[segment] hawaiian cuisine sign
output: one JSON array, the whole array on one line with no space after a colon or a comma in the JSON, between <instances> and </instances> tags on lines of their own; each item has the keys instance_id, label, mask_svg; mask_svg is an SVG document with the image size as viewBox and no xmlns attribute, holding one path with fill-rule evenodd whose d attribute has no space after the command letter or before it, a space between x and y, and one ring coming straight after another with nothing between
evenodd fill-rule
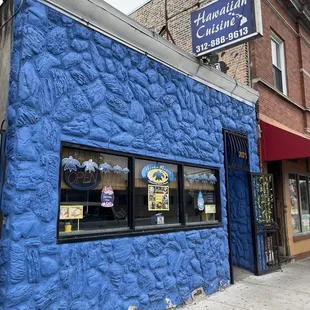
<instances>
[{"instance_id":1,"label":"hawaiian cuisine sign","mask_svg":"<svg viewBox=\"0 0 310 310\"><path fill-rule=\"evenodd\" d=\"M260 4L260 0L215 0L199 10L191 13L191 19L192 41L193 53L197 56L201 56L216 50L219 50L246 42L251 38L257 37L262 35L261 9Z\"/></svg>"}]
</instances>

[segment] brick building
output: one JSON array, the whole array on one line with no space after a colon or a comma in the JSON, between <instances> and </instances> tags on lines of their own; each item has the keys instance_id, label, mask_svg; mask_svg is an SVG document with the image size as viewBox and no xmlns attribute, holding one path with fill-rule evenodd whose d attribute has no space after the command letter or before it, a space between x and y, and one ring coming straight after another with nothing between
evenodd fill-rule
<instances>
[{"instance_id":1,"label":"brick building","mask_svg":"<svg viewBox=\"0 0 310 310\"><path fill-rule=\"evenodd\" d=\"M153 0L148 2L130 14L130 17L134 19L146 27L158 33L164 31L167 26L171 34L170 38L166 32L162 35L167 39L171 41L173 40L176 45L188 52L191 53L192 49L191 34L190 13L209 2L210 0L203 1L191 0L167 0L167 14L168 18L166 18L166 13L165 0ZM248 61L249 57L249 53L248 44L244 44L227 50L222 58L229 68L227 74L232 77L244 83L249 85L249 65Z\"/></svg>"},{"instance_id":2,"label":"brick building","mask_svg":"<svg viewBox=\"0 0 310 310\"><path fill-rule=\"evenodd\" d=\"M227 50L223 58L230 68L227 74L251 86L259 91L260 97L257 107L259 122L258 128L261 132L261 138L259 142L262 171L274 173L277 210L277 215L280 226L280 243L283 256L294 256L301 258L310 255L310 164L309 160L310 154L310 2L306 0L261 0L264 36L248 43ZM129 15L142 24L158 33L167 26L175 43L187 51L191 52L190 13L209 1L203 1L167 0L167 10L165 10L165 0L154 0L148 2Z\"/></svg>"}]
</instances>

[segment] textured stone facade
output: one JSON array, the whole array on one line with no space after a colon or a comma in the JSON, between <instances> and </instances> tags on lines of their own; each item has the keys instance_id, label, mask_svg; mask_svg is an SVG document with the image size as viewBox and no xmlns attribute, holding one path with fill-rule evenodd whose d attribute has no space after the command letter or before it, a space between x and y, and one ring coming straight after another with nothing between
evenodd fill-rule
<instances>
[{"instance_id":1,"label":"textured stone facade","mask_svg":"<svg viewBox=\"0 0 310 310\"><path fill-rule=\"evenodd\" d=\"M257 171L255 108L199 83L112 40L35 1L28 0L14 20L14 35L8 115L9 126L8 130L6 179L1 206L6 219L0 249L0 301L2 309L26 310L31 309L126 309L130 306L135 306L139 309L165 309L167 304L181 304L190 297L193 290L202 286L208 295L229 284L229 273L223 145L223 128L241 131L248 135L252 170ZM60 141L65 141L150 156L219 167L220 173L222 228L137 237L59 245L56 238L59 190Z\"/></svg>"},{"instance_id":2,"label":"textured stone facade","mask_svg":"<svg viewBox=\"0 0 310 310\"><path fill-rule=\"evenodd\" d=\"M190 13L198 9L198 0L167 0L167 6L168 20L167 24L170 32L176 45L186 51L192 54L191 28L190 21ZM225 55L221 58L227 65L230 68L227 73L230 76L248 85L250 84L249 75L249 66L248 43L225 50ZM159 33L166 24L165 7L165 0L152 0L132 13L130 17L134 19L146 27L158 33ZM212 0L206 0L201 3L200 6L205 5ZM171 41L171 40L165 33L164 37Z\"/></svg>"},{"instance_id":3,"label":"textured stone facade","mask_svg":"<svg viewBox=\"0 0 310 310\"><path fill-rule=\"evenodd\" d=\"M251 216L250 189L248 185L248 173L244 171L229 170L228 174L229 190L229 201L231 225L232 248L233 260L233 265L249 270L253 272L255 268L254 264L253 245L252 237Z\"/></svg>"}]
</instances>

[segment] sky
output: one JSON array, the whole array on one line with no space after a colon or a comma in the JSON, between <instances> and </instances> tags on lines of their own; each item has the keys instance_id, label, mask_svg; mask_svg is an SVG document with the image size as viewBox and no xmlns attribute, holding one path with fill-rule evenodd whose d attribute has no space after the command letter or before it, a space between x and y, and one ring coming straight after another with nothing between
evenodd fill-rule
<instances>
[{"instance_id":1,"label":"sky","mask_svg":"<svg viewBox=\"0 0 310 310\"><path fill-rule=\"evenodd\" d=\"M103 0L105 1L113 6L124 13L127 14L131 12L140 5L148 1L146 0Z\"/></svg>"}]
</instances>

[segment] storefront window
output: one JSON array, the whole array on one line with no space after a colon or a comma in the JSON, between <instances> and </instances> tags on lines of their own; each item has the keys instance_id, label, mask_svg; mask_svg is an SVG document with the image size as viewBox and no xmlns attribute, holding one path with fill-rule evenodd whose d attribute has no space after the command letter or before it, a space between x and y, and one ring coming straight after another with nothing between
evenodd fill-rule
<instances>
[{"instance_id":1,"label":"storefront window","mask_svg":"<svg viewBox=\"0 0 310 310\"><path fill-rule=\"evenodd\" d=\"M215 171L210 169L189 167L185 166L184 169L184 186L185 194L184 192L185 215L185 219L186 223L213 222L218 221L217 214L217 203L216 199L217 179Z\"/></svg>"},{"instance_id":2,"label":"storefront window","mask_svg":"<svg viewBox=\"0 0 310 310\"><path fill-rule=\"evenodd\" d=\"M299 233L301 232L300 221L300 217L298 201L298 193L297 180L297 176L293 174L289 174L289 191L291 207L291 213L292 225L293 233Z\"/></svg>"},{"instance_id":3,"label":"storefront window","mask_svg":"<svg viewBox=\"0 0 310 310\"><path fill-rule=\"evenodd\" d=\"M178 193L178 166L170 164L143 160L135 160L135 223L136 227L159 227L163 225L169 225L173 224L180 225Z\"/></svg>"},{"instance_id":4,"label":"storefront window","mask_svg":"<svg viewBox=\"0 0 310 310\"><path fill-rule=\"evenodd\" d=\"M160 161L153 158L137 158L133 155L85 147L63 142L61 150L60 195L58 226L58 242L82 241L86 239L123 236L128 236L133 233L137 235L156 232L162 228L165 232L178 230L191 229L190 225L217 227L220 221L219 214L220 207L218 169L200 166L195 167L185 166L181 163Z\"/></svg>"},{"instance_id":5,"label":"storefront window","mask_svg":"<svg viewBox=\"0 0 310 310\"><path fill-rule=\"evenodd\" d=\"M128 176L130 172L128 168L128 159L125 157L110 155L98 152L91 151L73 148L63 148L62 153L61 186L61 194L59 216L59 236L80 235L110 230L124 230L128 229Z\"/></svg>"},{"instance_id":6,"label":"storefront window","mask_svg":"<svg viewBox=\"0 0 310 310\"><path fill-rule=\"evenodd\" d=\"M308 189L308 179L304 176L300 176L299 178L300 198L301 207L302 217L302 227L304 232L306 232L310 230L309 223L309 216L310 216L309 212L309 208Z\"/></svg>"}]
</instances>

